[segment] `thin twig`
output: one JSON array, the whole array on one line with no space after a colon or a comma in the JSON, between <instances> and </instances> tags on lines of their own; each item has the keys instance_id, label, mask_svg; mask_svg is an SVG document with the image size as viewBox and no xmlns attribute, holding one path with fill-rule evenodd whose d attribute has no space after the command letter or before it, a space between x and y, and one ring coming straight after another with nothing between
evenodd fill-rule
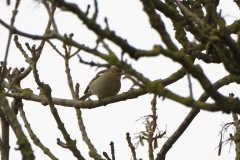
<instances>
[{"instance_id":1,"label":"thin twig","mask_svg":"<svg viewBox=\"0 0 240 160\"><path fill-rule=\"evenodd\" d=\"M129 148L130 147L132 154L133 160L137 160L136 155L135 148L132 143L131 140L130 134L128 133L126 133L126 137L128 144Z\"/></svg>"},{"instance_id":2,"label":"thin twig","mask_svg":"<svg viewBox=\"0 0 240 160\"><path fill-rule=\"evenodd\" d=\"M4 60L2 67L3 66L0 78L0 86L1 88L2 81L3 81L6 68L6 65L9 51L11 40L13 32L14 25L15 19L16 16L18 12L17 10L20 3L20 0L16 0L15 7L13 11L13 14L11 19L11 23L9 27L9 34L6 48Z\"/></svg>"},{"instance_id":3,"label":"thin twig","mask_svg":"<svg viewBox=\"0 0 240 160\"><path fill-rule=\"evenodd\" d=\"M50 40L46 40L46 42L48 42L51 47L62 57L64 57L64 56L57 48Z\"/></svg>"},{"instance_id":4,"label":"thin twig","mask_svg":"<svg viewBox=\"0 0 240 160\"><path fill-rule=\"evenodd\" d=\"M114 143L112 141L110 142L111 150L112 160L115 160L115 154L114 147Z\"/></svg>"},{"instance_id":5,"label":"thin twig","mask_svg":"<svg viewBox=\"0 0 240 160\"><path fill-rule=\"evenodd\" d=\"M192 85L190 77L190 76L187 72L187 77L189 85L190 97L193 98Z\"/></svg>"},{"instance_id":6,"label":"thin twig","mask_svg":"<svg viewBox=\"0 0 240 160\"><path fill-rule=\"evenodd\" d=\"M90 152L89 151L90 156L97 160L102 160L101 156L97 153L97 151L94 146L91 142L89 138L85 129L85 128L81 114L82 114L80 109L79 108L77 109L76 107L76 114L78 121L79 127L82 134L82 137L85 143L88 145ZM69 59L72 57L70 51L71 53L71 46L67 47L70 49L67 49L66 44L63 45L65 50L65 55L61 56L64 58L65 64L65 71L67 75L67 80L69 88L70 89L73 100L76 101L78 99L79 87L75 86L76 87L76 91L74 91L73 84L73 82L70 70L69 63ZM79 49L73 54L75 55L81 50ZM71 38L73 37L73 34L72 34L68 36Z\"/></svg>"},{"instance_id":7,"label":"thin twig","mask_svg":"<svg viewBox=\"0 0 240 160\"><path fill-rule=\"evenodd\" d=\"M205 24L206 25L203 20L202 20L196 15L187 9L180 1L176 0L174 0L175 2L178 6L184 15L186 17L190 20L193 21L198 24L199 27L204 28Z\"/></svg>"},{"instance_id":8,"label":"thin twig","mask_svg":"<svg viewBox=\"0 0 240 160\"><path fill-rule=\"evenodd\" d=\"M94 0L94 6L95 10L92 18L93 21L96 21L98 14L98 5L97 0Z\"/></svg>"},{"instance_id":9,"label":"thin twig","mask_svg":"<svg viewBox=\"0 0 240 160\"><path fill-rule=\"evenodd\" d=\"M71 139L61 119L53 102L53 100L51 94L51 90L50 86L41 82L39 74L37 68L37 56L39 56L35 53L40 49L38 48L34 48L37 46L33 45L31 48L26 42L26 45L29 51L31 52L32 56L33 57L29 57L26 53L25 58L26 60L32 68L33 73L35 81L40 89L42 90L42 92L46 97L51 110L51 112L58 126L58 128L61 132L67 143L66 145L68 149L72 151L73 155L78 159L80 160L84 160L84 158L79 151L76 146L76 141Z\"/></svg>"},{"instance_id":10,"label":"thin twig","mask_svg":"<svg viewBox=\"0 0 240 160\"><path fill-rule=\"evenodd\" d=\"M111 160L107 153L105 152L103 152L104 157L108 160Z\"/></svg>"},{"instance_id":11,"label":"thin twig","mask_svg":"<svg viewBox=\"0 0 240 160\"><path fill-rule=\"evenodd\" d=\"M43 152L44 153L48 156L53 160L58 160L58 158L57 158L52 154L50 150L43 145L40 140L36 135L37 134L34 134L33 130L32 130L30 125L26 118L25 113L23 109L23 107L19 107L18 110L19 108L20 114L21 116L25 125L25 127L27 130L29 134L35 145L39 147Z\"/></svg>"}]
</instances>

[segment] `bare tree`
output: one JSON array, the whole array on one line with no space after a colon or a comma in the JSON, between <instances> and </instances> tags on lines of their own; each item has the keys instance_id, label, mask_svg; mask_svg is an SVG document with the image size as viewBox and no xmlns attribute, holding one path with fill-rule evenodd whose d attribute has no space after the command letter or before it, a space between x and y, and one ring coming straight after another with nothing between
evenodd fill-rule
<instances>
[{"instance_id":1,"label":"bare tree","mask_svg":"<svg viewBox=\"0 0 240 160\"><path fill-rule=\"evenodd\" d=\"M105 27L98 23L98 5L101 1L94 0L93 10L89 4L84 12L81 6L61 0L43 0L38 3L44 6L48 15L45 31L42 35L32 34L22 31L15 26L20 0L12 1L8 0L6 6L15 2L15 7L9 24L0 18L0 24L9 31L5 53L5 57L1 63L1 71L0 82L1 86L0 101L0 112L2 132L0 142L1 156L2 160L9 160L9 131L12 130L17 138L17 143L23 159L35 159L34 153L27 136L30 136L34 144L40 148L50 159L58 159L43 143L34 131L26 117L23 105L26 100L36 102L50 108L52 115L64 139L57 138L57 144L71 152L76 159L85 159L80 148L78 148L76 140L72 139L62 119L58 113L58 106L64 106L75 108L76 115L83 140L88 147L90 157L97 160L106 159L116 160L114 142L110 142L111 156L107 152L99 153L99 149L95 147L86 131L82 114L82 109L93 109L117 102L128 101L149 93L154 95L151 102L152 114L142 117L146 130L140 131L136 136L138 144L143 145L147 143L149 159L164 160L168 152L198 114L202 110L213 112L219 111L232 114L234 122L226 123L220 132L219 155L221 154L222 144L226 142L235 142L236 159L240 159L239 131L239 121L237 116L240 112L240 101L231 94L227 97L220 93L218 89L231 83L240 83L240 52L239 37L235 40L230 35L239 36L240 22L238 19L233 24L227 25L224 18L217 9L219 0L199 0L191 1L165 0L165 2L158 0L141 0L143 9L149 20L151 26L162 40L163 44L155 44L152 49L144 50L135 47L111 28L107 18L104 19ZM114 96L94 101L79 99L79 84L72 78L69 59L77 57L80 63L93 67L103 67L108 68L114 65L124 71L124 78L130 80L136 88L132 88L128 91ZM51 86L41 77L38 66L43 50L47 44L64 60L68 86L73 99L53 98ZM166 136L166 130L159 129L157 122L158 116L156 106L157 96L170 99L192 109L174 133L168 137L162 146L158 146L158 140ZM182 68L173 73L169 73L169 77L152 81L138 70L132 67L130 60L148 59L157 57L163 55L180 64ZM56 9L70 13L78 18L81 23L96 35L97 39L94 48L74 39L74 34L64 35L60 34L55 17ZM193 64L196 59L209 64L223 64L229 75L222 78L212 84L199 65ZM18 51L24 57L27 68L13 68L7 65L10 46L13 42ZM165 88L181 79L186 75L189 83L189 96L185 97ZM21 82L28 76L33 76L34 80L38 87L40 93L34 93L30 86L26 89L21 87ZM204 91L198 99L194 99L193 95L194 91L191 84L191 76L199 82ZM175 44L163 21L163 16L170 19L174 28L175 40L181 45ZM136 147L133 143L130 134L126 133L126 140L134 160L139 158L136 153ZM234 125L236 129L235 134L229 136L225 142L222 137L229 125ZM100 58L102 62L84 60L86 54ZM17 116L19 112L28 133L24 133ZM63 51L54 45L53 39L63 44ZM121 50L121 55L117 54L112 45L118 46ZM34 40L41 40L40 45L29 45ZM190 41L187 34L194 35L195 42ZM23 44L21 37L28 38L28 43ZM214 102L210 103L205 102L208 98L212 98ZM158 148L158 153L154 156L154 150ZM240 6L239 2L235 0L236 6ZM100 44L105 50L99 49ZM1 48L3 54L4 48Z\"/></svg>"}]
</instances>

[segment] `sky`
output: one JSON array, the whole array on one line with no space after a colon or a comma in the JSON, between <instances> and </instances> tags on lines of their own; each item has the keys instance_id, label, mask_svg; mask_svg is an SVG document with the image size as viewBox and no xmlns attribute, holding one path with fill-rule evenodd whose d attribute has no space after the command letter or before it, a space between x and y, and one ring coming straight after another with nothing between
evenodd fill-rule
<instances>
[{"instance_id":1,"label":"sky","mask_svg":"<svg viewBox=\"0 0 240 160\"><path fill-rule=\"evenodd\" d=\"M134 99L132 99L92 109L82 109L82 114L87 133L99 154L106 151L110 156L110 142L113 141L115 145L115 149L116 159L131 159L131 153L126 140L126 133L129 132L133 140L135 135L144 130L144 126L141 121L136 121L142 117L151 114L151 106L152 94L147 94ZM217 112L213 113L205 111L201 111L184 133L173 146L166 156L167 160L175 159L216 160L234 159L235 155L234 146L229 150L229 144L223 147L221 156L216 155L218 151L216 148L219 142L219 133L222 123L232 122L232 116L221 112ZM102 0L98 2L99 9L99 13L97 21L103 28L105 27L104 18L108 18L109 28L128 41L133 46L140 49L151 49L154 44L162 44L161 39L155 30L150 27L147 16L140 1L114 0ZM40 105L37 103L24 100L24 109L28 120L34 132L45 146L49 148L54 155L60 159L66 159L70 160L75 159L70 151L62 148L56 144L56 138L64 140L51 114L49 107ZM41 81L50 85L52 89L52 93L53 97L58 98L71 99L71 95L67 83L64 65L64 60L46 43L37 66ZM20 30L32 34L40 35L44 33L48 18L45 7L32 0L21 1L16 19L15 27ZM162 79L166 78L182 67L177 63L161 55L157 57L147 58L142 58L137 61L130 59L126 54L123 58L128 60L136 70L142 73L151 80ZM157 98L157 103L158 125L159 130L163 131L167 128L166 137L170 137L191 109L168 99ZM81 21L79 21L75 15L61 10L56 10L55 18L60 34L67 34L74 33L74 40L91 47L95 46L97 38L93 32L88 30ZM60 106L56 106L59 114L67 130L70 134L72 139L76 139L78 148L86 159L89 159L87 147L83 141L79 129L74 108ZM99 70L94 67L90 67L79 63L78 57L74 56L70 61L71 72L74 83L80 83L80 94L81 96L89 82ZM228 75L222 64L205 64L198 60L194 63L200 65L212 83L227 75ZM226 19L227 23L229 24L238 19L239 10L233 2L222 0L217 10L222 9L222 14ZM11 43L8 60L8 67L27 67L28 65L18 49ZM185 77L177 82L166 87L170 90L182 96L189 96L189 91L187 78ZM9 24L14 6L13 0L11 6L6 6L6 0L0 1L0 19ZM11 130L10 137L10 160L22 159L19 151L13 149L17 148L15 135ZM4 27L0 25L0 48L2 52L0 55L1 61L3 60L7 42L8 32ZM218 90L227 97L229 93L234 93L237 98L240 93L239 86L235 84L231 84ZM39 93L31 73L21 84L22 88L31 88L35 94ZM198 99L203 92L203 90L197 81L191 77L194 98ZM37 160L44 159L49 159L38 147L33 144L29 136L28 139L31 143ZM88 4L91 5L89 16L94 12L93 1L70 1L77 3L82 10L86 10ZM137 158L147 159L148 149L145 142L145 146L138 146L137 151ZM105 62L88 53L81 51L79 54L85 61ZM132 85L131 80L121 79L122 86L119 93L126 92L130 89ZM40 40L34 40L19 36L19 40L25 48L24 43L27 42L31 45L35 44L39 46ZM164 20L167 29L175 43L173 27L169 20L160 15ZM119 47L106 40L110 48L120 57L121 51ZM57 40L50 40L57 46L59 50L63 52L62 43ZM157 154L161 148L161 146L168 138L158 140L159 147L153 153ZM27 135L27 131L24 127L21 117L18 115L18 119L21 124L25 134ZM229 133L234 133L233 127L229 127ZM194 41L193 36L189 35L189 40ZM106 52L100 45L101 51ZM93 96L92 100L98 99ZM207 102L212 102L210 98ZM136 138L133 142L137 142ZM227 138L228 134L224 137Z\"/></svg>"}]
</instances>

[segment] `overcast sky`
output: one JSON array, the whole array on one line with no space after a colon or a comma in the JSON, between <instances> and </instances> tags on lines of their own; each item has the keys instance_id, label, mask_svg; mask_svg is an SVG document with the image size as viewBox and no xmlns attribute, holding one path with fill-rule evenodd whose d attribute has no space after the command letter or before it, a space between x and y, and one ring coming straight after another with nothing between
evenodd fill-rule
<instances>
[{"instance_id":1,"label":"overcast sky","mask_svg":"<svg viewBox=\"0 0 240 160\"><path fill-rule=\"evenodd\" d=\"M104 151L110 155L110 142L113 141L115 146L116 159L131 159L131 152L126 141L126 133L129 132L133 140L134 134L144 130L144 126L141 121L135 122L141 117L151 114L151 107L150 102L154 95L148 94L137 98L112 104L94 109L86 109L82 111L84 122L88 135L100 154ZM229 144L223 148L221 157L217 156L219 139L220 124L233 121L231 115L223 114L221 112L213 113L201 111L181 137L173 146L166 156L166 160L178 159L193 160L230 160L235 158L234 145L230 151ZM161 39L155 31L150 26L148 22L148 18L142 8L141 1L117 0L102 0L98 1L99 11L97 22L105 28L104 17L108 18L109 28L128 41L132 45L140 49L151 49L154 44L162 44ZM24 101L24 110L34 132L45 146L49 148L54 155L60 159L65 159L70 160L75 159L70 151L62 148L56 144L56 139L59 138L64 141L48 106L43 106L33 102ZM71 99L71 95L67 83L64 65L64 61L47 43L43 51L37 66L40 76L41 81L50 85L52 89L52 93L53 97L58 98ZM39 35L43 34L48 20L47 12L43 6L31 0L21 1L18 14L16 18L15 27L20 30L29 33ZM143 58L137 61L132 60L126 55L124 57L134 67L145 76L152 80L166 78L178 70L181 66L170 59L163 56L151 58ZM163 101L160 97L157 101L158 127L162 132L167 128L167 132L166 136L170 137L191 109L167 99ZM67 12L56 10L55 17L60 34L67 34L74 33L74 40L91 47L95 47L96 36L84 26L82 22L78 20L76 16ZM67 107L57 106L58 111L64 124L72 139L76 139L78 148L86 159L89 159L87 145L82 141L76 117L75 109ZM79 63L77 56L70 60L71 71L74 83L80 83L81 95L89 82L99 70ZM222 64L206 64L196 61L195 64L199 64L203 67L204 72L213 83L228 74ZM222 14L227 20L228 25L239 18L239 10L234 3L227 1L221 1L218 10L223 9ZM24 58L12 42L9 53L8 62L8 67L27 67L28 65ZM174 92L183 96L189 96L188 82L186 76L176 83L166 87ZM13 0L11 6L6 6L6 0L0 1L0 18L9 24L14 6ZM0 25L0 37L1 61L3 60L8 36L8 32L4 27ZM11 130L10 145L11 145L10 154L10 160L21 159L20 152L13 149L17 148L15 136ZM237 97L240 93L239 86L235 84L231 84L220 89L221 93L226 96L230 93L234 93ZM31 74L21 83L23 88L31 88L36 95L39 92ZM203 92L201 86L192 77L193 98L198 99ZM137 147L137 158L147 159L148 151L147 145ZM84 60L88 61L103 62L103 61L81 50L80 54ZM32 145L33 150L37 160L48 159L37 146ZM86 10L88 4L91 3L90 14L93 13L92 1L80 1L75 1L82 10ZM19 41L24 47L25 41L31 45L35 44L38 46L41 41L36 41L19 36ZM128 91L132 85L129 80L122 79L122 86L120 93ZM120 57L121 50L111 42L106 41L114 52ZM170 34L175 35L172 26L168 19L164 19L166 27ZM63 53L62 43L56 40L51 40ZM159 147L155 151L157 154L166 139L159 139ZM234 134L234 128L229 128L230 133ZM18 114L18 120L23 124L20 116ZM194 41L193 37L189 35L189 40ZM24 132L28 133L22 124ZM92 99L98 99L93 96ZM132 141L136 143L137 139ZM107 53L103 48L103 52ZM224 137L227 138L228 134Z\"/></svg>"}]
</instances>

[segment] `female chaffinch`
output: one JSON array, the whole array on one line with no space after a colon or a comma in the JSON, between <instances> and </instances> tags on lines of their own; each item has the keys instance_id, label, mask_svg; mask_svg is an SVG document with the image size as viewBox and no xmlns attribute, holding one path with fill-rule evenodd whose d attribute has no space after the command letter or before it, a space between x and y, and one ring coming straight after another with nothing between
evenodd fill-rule
<instances>
[{"instance_id":1,"label":"female chaffinch","mask_svg":"<svg viewBox=\"0 0 240 160\"><path fill-rule=\"evenodd\" d=\"M94 95L98 96L99 100L103 98L105 98L117 95L117 94L120 90L121 86L121 81L120 83L121 76L124 72L122 70L115 66L111 67L111 68L98 72L96 76L91 80L86 89L84 92L85 96L84 94L79 100L84 100L89 97L89 96Z\"/></svg>"}]
</instances>

